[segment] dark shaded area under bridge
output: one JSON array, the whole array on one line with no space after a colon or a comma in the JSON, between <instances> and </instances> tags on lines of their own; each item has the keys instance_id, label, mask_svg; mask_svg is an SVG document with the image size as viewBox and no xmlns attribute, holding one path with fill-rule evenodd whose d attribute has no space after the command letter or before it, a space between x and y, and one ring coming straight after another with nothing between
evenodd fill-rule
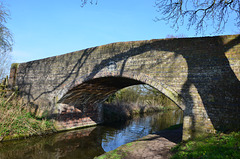
<instances>
[{"instance_id":1,"label":"dark shaded area under bridge","mask_svg":"<svg viewBox=\"0 0 240 159\"><path fill-rule=\"evenodd\" d=\"M82 105L89 104L93 104L104 101L108 96L114 93L123 88L134 85L140 84L144 84L143 82L127 78L119 77L106 77L102 78L99 78L87 81L75 87L65 94L58 103L62 103L72 105L79 107Z\"/></svg>"}]
</instances>

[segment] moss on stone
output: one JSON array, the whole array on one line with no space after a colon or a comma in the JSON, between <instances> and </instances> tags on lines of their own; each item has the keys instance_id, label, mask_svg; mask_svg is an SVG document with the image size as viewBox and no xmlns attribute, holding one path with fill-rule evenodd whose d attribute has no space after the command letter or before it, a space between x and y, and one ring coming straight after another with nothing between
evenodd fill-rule
<instances>
[{"instance_id":1,"label":"moss on stone","mask_svg":"<svg viewBox=\"0 0 240 159\"><path fill-rule=\"evenodd\" d=\"M19 63L12 63L11 65L11 69L18 69L19 65Z\"/></svg>"}]
</instances>

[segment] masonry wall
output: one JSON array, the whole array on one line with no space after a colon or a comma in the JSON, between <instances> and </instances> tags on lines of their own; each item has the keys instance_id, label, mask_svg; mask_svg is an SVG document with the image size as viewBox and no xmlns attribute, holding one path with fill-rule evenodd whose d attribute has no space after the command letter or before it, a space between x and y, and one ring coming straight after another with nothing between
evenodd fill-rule
<instances>
[{"instance_id":1,"label":"masonry wall","mask_svg":"<svg viewBox=\"0 0 240 159\"><path fill-rule=\"evenodd\" d=\"M59 113L56 114L58 114L55 118L55 126L57 130L66 130L83 127L90 126L102 123L103 122L102 105L89 105L83 109L79 109L72 105L71 106L66 104L61 104L61 109L60 106L58 107Z\"/></svg>"},{"instance_id":2,"label":"masonry wall","mask_svg":"<svg viewBox=\"0 0 240 159\"><path fill-rule=\"evenodd\" d=\"M115 77L135 80L128 85L136 83L146 83L156 88L162 92L175 102L184 112L184 131L183 138L187 139L203 133L210 133L216 130L227 130L225 131L239 130L240 116L240 68L240 35L225 36L196 38L169 39L115 43L87 49L62 55L25 63L19 64L15 74L11 73L12 86L16 83L22 96L31 106L34 113L39 116L50 115L60 116L63 112L63 103L78 109L100 103L106 98L106 96L127 85L126 82L121 82L112 78L108 78L109 82L95 82L95 79L106 77Z\"/></svg>"}]
</instances>

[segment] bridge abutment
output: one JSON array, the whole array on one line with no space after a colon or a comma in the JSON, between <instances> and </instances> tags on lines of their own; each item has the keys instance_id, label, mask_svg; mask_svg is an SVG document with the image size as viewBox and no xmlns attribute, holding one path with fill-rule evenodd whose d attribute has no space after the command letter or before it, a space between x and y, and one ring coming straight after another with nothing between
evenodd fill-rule
<instances>
[{"instance_id":1,"label":"bridge abutment","mask_svg":"<svg viewBox=\"0 0 240 159\"><path fill-rule=\"evenodd\" d=\"M93 105L87 105L79 107L77 107L73 105L58 103L54 114L52 114L52 118L54 119L55 123L55 127L58 131L65 130L75 129L78 128L91 126L103 123L103 119L102 104L100 103Z\"/></svg>"}]
</instances>

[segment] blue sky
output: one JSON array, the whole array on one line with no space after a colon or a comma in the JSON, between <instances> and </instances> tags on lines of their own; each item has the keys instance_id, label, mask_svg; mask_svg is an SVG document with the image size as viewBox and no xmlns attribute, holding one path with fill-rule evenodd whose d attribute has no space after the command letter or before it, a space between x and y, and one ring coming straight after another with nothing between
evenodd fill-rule
<instances>
[{"instance_id":1,"label":"blue sky","mask_svg":"<svg viewBox=\"0 0 240 159\"><path fill-rule=\"evenodd\" d=\"M154 18L159 14L154 7L154 0L98 0L98 5L88 5L82 8L81 5L81 0L13 0L5 0L5 4L6 4L11 13L11 19L9 20L7 25L13 34L14 40L15 41L12 54L13 62L23 62L54 56L87 48L115 42L145 40L166 38L167 35L177 35L182 34L188 37L196 36L194 29L187 30L185 26L181 27L177 32L164 22L154 22ZM223 34L237 34L237 29L234 25L232 19L230 19ZM213 32L210 28L205 34L206 36Z\"/></svg>"}]
</instances>

